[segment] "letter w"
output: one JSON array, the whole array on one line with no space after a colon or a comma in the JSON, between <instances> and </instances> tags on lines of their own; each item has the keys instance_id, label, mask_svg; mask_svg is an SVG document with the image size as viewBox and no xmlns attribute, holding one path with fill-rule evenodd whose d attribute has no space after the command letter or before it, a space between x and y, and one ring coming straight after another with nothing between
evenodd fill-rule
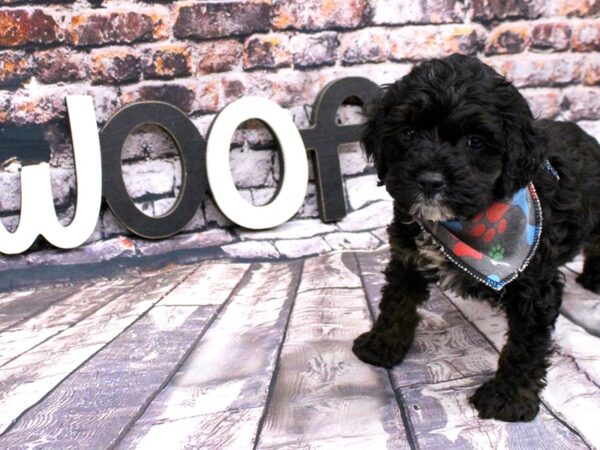
<instances>
[{"instance_id":1,"label":"letter w","mask_svg":"<svg viewBox=\"0 0 600 450\"><path fill-rule=\"evenodd\" d=\"M61 226L56 215L50 181L50 171L47 163L23 166L21 170L21 211L19 224L16 232L10 233L0 223L0 252L7 254L16 254L27 250L40 234L53 245L62 248L74 248L84 243L94 230L97 223L100 209L102 189L101 156L99 138L93 102L91 96L66 96L68 114L73 144L77 189L77 198L74 218L68 226Z\"/></svg>"}]
</instances>

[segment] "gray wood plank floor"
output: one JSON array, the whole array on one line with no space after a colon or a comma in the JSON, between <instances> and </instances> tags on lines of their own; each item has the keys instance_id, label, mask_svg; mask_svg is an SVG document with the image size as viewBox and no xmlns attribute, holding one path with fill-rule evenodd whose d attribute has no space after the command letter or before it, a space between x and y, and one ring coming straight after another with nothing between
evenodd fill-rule
<instances>
[{"instance_id":1,"label":"gray wood plank floor","mask_svg":"<svg viewBox=\"0 0 600 450\"><path fill-rule=\"evenodd\" d=\"M0 294L0 449L42 448L71 449L137 448L160 449L445 449L449 448L550 449L600 448L600 297L581 288L574 280L581 267L580 258L564 268L568 286L555 335L556 351L540 413L532 423L508 423L479 420L466 399L495 369L507 326L503 314L482 303L459 298L432 286L430 300L419 310L422 318L414 344L402 364L389 371L361 363L351 352L352 339L369 328L377 314L387 250L373 252L337 253L291 261L267 262L212 261L193 266L170 266L161 270L60 286L50 286Z\"/></svg>"}]
</instances>

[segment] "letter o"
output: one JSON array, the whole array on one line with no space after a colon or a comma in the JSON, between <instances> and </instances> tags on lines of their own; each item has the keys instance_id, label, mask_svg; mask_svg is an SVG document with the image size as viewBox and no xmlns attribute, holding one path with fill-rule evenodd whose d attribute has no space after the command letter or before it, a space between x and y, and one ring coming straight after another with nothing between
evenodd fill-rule
<instances>
[{"instance_id":1,"label":"letter o","mask_svg":"<svg viewBox=\"0 0 600 450\"><path fill-rule=\"evenodd\" d=\"M217 116L210 129L207 146L206 165L210 189L217 205L224 215L237 224L250 229L265 229L274 227L289 220L299 209L304 201L308 183L308 165L306 151L300 133L286 111L270 100L264 98L248 96L235 101L224 108ZM282 177L277 194L267 205L255 206L245 200L239 193L232 178L229 161L230 143L234 132L241 123L250 119L260 119L268 125L279 144L283 158Z\"/></svg>"},{"instance_id":2,"label":"letter o","mask_svg":"<svg viewBox=\"0 0 600 450\"><path fill-rule=\"evenodd\" d=\"M192 218L200 205L207 190L205 162L205 142L195 126L183 112L171 104L155 101L133 103L123 108L113 115L102 129L100 136L102 155L103 192L108 205L123 225L136 234L146 238L157 239L172 235L180 231ZM121 160L122 148L128 136L134 129L143 124L155 124L169 134L178 148L182 164L182 182L180 192L174 205L166 214L156 217L149 216L137 209L126 188L122 174Z\"/></svg>"}]
</instances>

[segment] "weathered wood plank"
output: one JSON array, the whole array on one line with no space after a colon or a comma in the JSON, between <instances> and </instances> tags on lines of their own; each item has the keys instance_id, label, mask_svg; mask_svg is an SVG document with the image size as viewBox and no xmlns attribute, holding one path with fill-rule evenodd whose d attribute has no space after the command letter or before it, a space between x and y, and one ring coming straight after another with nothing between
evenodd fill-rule
<instances>
[{"instance_id":1,"label":"weathered wood plank","mask_svg":"<svg viewBox=\"0 0 600 450\"><path fill-rule=\"evenodd\" d=\"M8 298L0 307L0 331L4 330L28 318L32 317L42 311L49 306L78 291L85 288L86 284L80 283L72 285L64 285L51 287L47 287L30 291L23 291L15 293Z\"/></svg>"},{"instance_id":2,"label":"weathered wood plank","mask_svg":"<svg viewBox=\"0 0 600 450\"><path fill-rule=\"evenodd\" d=\"M395 388L420 383L435 383L493 371L497 366L497 353L481 335L456 309L441 293L437 287L432 286L430 290L430 299L421 306L418 311L422 319L416 331L415 340L401 364L395 367L391 373ZM357 254L368 300L375 315L379 315L380 290L385 281L380 269L386 265L389 256L387 252Z\"/></svg>"},{"instance_id":3,"label":"weathered wood plank","mask_svg":"<svg viewBox=\"0 0 600 450\"><path fill-rule=\"evenodd\" d=\"M340 288L361 288L361 282L353 253L338 253L318 257L310 264L305 267L299 289L299 293L309 289ZM312 257L309 261L313 261Z\"/></svg>"},{"instance_id":4,"label":"weathered wood plank","mask_svg":"<svg viewBox=\"0 0 600 450\"><path fill-rule=\"evenodd\" d=\"M11 361L0 369L0 434L4 432L22 413L35 404L67 376L135 321L183 279L193 271L195 267L183 267L167 271L160 275L147 279L135 289L129 291L101 308L89 316L30 351Z\"/></svg>"},{"instance_id":5,"label":"weathered wood plank","mask_svg":"<svg viewBox=\"0 0 600 450\"><path fill-rule=\"evenodd\" d=\"M476 412L468 403L468 398L487 377L483 376L475 376L463 379L433 384L417 385L404 389L403 393L420 448L427 449L462 448L487 450L491 448L498 449L526 450L565 449L586 449L586 445L555 419L543 407L533 423L508 423L495 420L482 420L478 418Z\"/></svg>"},{"instance_id":6,"label":"weathered wood plank","mask_svg":"<svg viewBox=\"0 0 600 450\"><path fill-rule=\"evenodd\" d=\"M53 304L38 314L0 333L0 366L64 330L81 320L126 291L141 283L141 279L121 279L113 281L103 280L90 285Z\"/></svg>"},{"instance_id":7,"label":"weathered wood plank","mask_svg":"<svg viewBox=\"0 0 600 450\"><path fill-rule=\"evenodd\" d=\"M41 402L25 413L7 433L0 437L0 447L10 447L19 443L54 445L59 448L109 448L141 413L153 397L168 380L196 343L220 304L226 300L250 264L221 263L205 264L169 293L163 300L173 296L172 303L183 303L188 306L160 306L161 302L104 348L64 381ZM229 276L210 293L211 305L193 306L197 292L191 288L201 276L211 277L225 273Z\"/></svg>"},{"instance_id":8,"label":"weathered wood plank","mask_svg":"<svg viewBox=\"0 0 600 450\"><path fill-rule=\"evenodd\" d=\"M180 284L170 293L157 304L163 306L174 305L188 306L213 305L219 305L224 302L223 293L229 294L250 266L250 264L218 261L216 262L207 262L203 264L200 270L196 270L186 281Z\"/></svg>"},{"instance_id":9,"label":"weathered wood plank","mask_svg":"<svg viewBox=\"0 0 600 450\"><path fill-rule=\"evenodd\" d=\"M577 430L586 443L600 448L600 430L597 425L597 419L600 415L600 339L591 335L564 317L559 316L554 334L557 352L553 355L547 377L548 384L542 392L542 400L554 415L562 418L572 428ZM478 329L489 338L499 352L505 342L506 320L501 311L495 310L485 303L465 300L448 292L449 298Z\"/></svg>"},{"instance_id":10,"label":"weathered wood plank","mask_svg":"<svg viewBox=\"0 0 600 450\"><path fill-rule=\"evenodd\" d=\"M385 370L362 363L351 353L352 339L369 326L370 318L362 288L342 288L338 286L361 286L353 259L345 259L338 254L309 259L305 263L305 272L311 275L302 279L299 293L296 298L280 359L280 368L257 447L263 449L302 448L408 448L400 410Z\"/></svg>"},{"instance_id":11,"label":"weathered wood plank","mask_svg":"<svg viewBox=\"0 0 600 450\"><path fill-rule=\"evenodd\" d=\"M595 336L600 336L600 295L594 293L586 289L574 280L576 275L569 270L563 270L567 281L563 297L563 302L560 310L562 314Z\"/></svg>"},{"instance_id":12,"label":"weathered wood plank","mask_svg":"<svg viewBox=\"0 0 600 450\"><path fill-rule=\"evenodd\" d=\"M156 448L156 443L163 441L169 436L168 448L222 448L235 444L232 448L252 448L262 410L267 399L268 392L285 326L301 270L301 262L295 261L290 263L258 264L253 266L242 284L171 381L149 406L144 415L137 421L121 443L121 448ZM219 430L219 434L214 434L207 440L207 430ZM222 426L235 420L235 427Z\"/></svg>"}]
</instances>

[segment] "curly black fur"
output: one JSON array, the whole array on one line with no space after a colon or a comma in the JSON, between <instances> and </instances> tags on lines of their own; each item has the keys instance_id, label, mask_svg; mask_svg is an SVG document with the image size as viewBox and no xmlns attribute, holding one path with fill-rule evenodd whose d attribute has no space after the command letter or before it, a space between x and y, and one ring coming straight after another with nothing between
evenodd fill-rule
<instances>
[{"instance_id":1,"label":"curly black fur","mask_svg":"<svg viewBox=\"0 0 600 450\"><path fill-rule=\"evenodd\" d=\"M428 298L428 283L439 280L463 295L491 301L506 312L509 328L506 344L502 350L496 375L478 389L470 399L481 417L510 421L532 421L539 409L539 393L543 387L552 349L551 336L561 303L564 282L558 269L584 247L586 257L583 274L578 279L587 289L600 290L600 148L595 140L573 123L534 119L527 103L511 83L476 58L456 54L443 59L432 59L415 66L407 76L384 88L382 96L370 106L363 142L368 155L374 159L379 177L394 200L394 218L388 229L391 247L391 260L385 272L387 284L383 289L379 315L372 329L354 340L353 352L363 361L388 368L401 362L413 339L418 321L417 306ZM531 181L535 184L543 210L543 230L537 251L525 271L499 293L476 281L435 252L415 219L442 220L452 218L467 220L496 200L508 198ZM445 183L442 192L433 197L423 190L416 178L425 171L441 173ZM559 182L540 166L546 158L560 174Z\"/></svg>"}]
</instances>

